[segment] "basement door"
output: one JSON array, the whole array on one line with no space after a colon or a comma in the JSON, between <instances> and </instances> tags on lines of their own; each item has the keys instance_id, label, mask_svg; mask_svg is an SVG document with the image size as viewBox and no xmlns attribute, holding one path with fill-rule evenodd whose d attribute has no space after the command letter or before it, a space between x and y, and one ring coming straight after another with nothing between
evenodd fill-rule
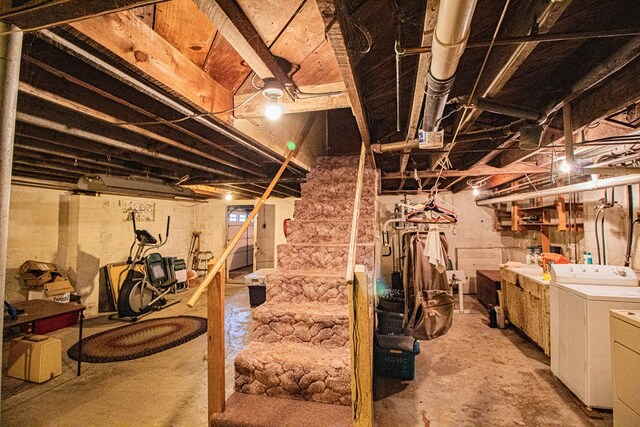
<instances>
[{"instance_id":1,"label":"basement door","mask_svg":"<svg viewBox=\"0 0 640 427\"><path fill-rule=\"evenodd\" d=\"M253 272L254 244L254 226L252 223L245 231L242 235L227 259L227 279L238 279L243 282L244 275ZM253 206L229 206L227 212L227 246L245 222Z\"/></svg>"},{"instance_id":2,"label":"basement door","mask_svg":"<svg viewBox=\"0 0 640 427\"><path fill-rule=\"evenodd\" d=\"M255 266L256 270L264 268L275 268L275 205L263 205L257 216L256 221Z\"/></svg>"}]
</instances>

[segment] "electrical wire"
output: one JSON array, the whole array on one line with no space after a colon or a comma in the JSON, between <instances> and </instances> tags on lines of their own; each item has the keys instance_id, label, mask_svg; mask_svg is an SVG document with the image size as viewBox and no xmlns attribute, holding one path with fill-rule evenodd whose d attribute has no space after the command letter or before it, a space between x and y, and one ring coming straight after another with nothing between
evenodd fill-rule
<instances>
[{"instance_id":1,"label":"electrical wire","mask_svg":"<svg viewBox=\"0 0 640 427\"><path fill-rule=\"evenodd\" d=\"M485 68L503 22L510 2L510 0L506 0L499 20L487 51L470 95L470 99L473 99L477 90L480 80ZM467 114L470 109L465 108L462 114L461 120L459 121L452 139L444 158L448 159L454 146L455 146L457 137L466 118ZM431 191L432 195L437 194L439 181L444 170L444 163L442 163L439 170L434 184Z\"/></svg>"},{"instance_id":2,"label":"electrical wire","mask_svg":"<svg viewBox=\"0 0 640 427\"><path fill-rule=\"evenodd\" d=\"M252 94L246 99L242 102L236 106L232 108L220 111L195 114L186 116L178 119L169 120L161 119L153 121L139 122L118 122L112 123L117 126L151 125L162 124L177 123L191 119L216 115L222 114L234 111L244 106L259 94L262 92L258 91Z\"/></svg>"}]
</instances>

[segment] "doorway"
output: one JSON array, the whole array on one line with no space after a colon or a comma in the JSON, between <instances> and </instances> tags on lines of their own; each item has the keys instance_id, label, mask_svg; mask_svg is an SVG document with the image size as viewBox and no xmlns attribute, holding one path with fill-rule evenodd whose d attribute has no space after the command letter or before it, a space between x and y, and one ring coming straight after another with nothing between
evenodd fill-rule
<instances>
[{"instance_id":1,"label":"doorway","mask_svg":"<svg viewBox=\"0 0 640 427\"><path fill-rule=\"evenodd\" d=\"M240 239L231 252L227 260L227 281L233 283L244 283L244 276L253 272L254 248L254 240L255 218L249 227L245 230ZM245 222L253 207L241 205L239 206L227 206L227 246Z\"/></svg>"}]
</instances>

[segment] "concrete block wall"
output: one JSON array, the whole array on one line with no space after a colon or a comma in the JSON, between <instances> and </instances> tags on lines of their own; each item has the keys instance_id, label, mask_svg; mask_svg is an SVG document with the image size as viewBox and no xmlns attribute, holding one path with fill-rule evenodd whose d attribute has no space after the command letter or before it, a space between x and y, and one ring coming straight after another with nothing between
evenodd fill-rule
<instances>
[{"instance_id":1,"label":"concrete block wall","mask_svg":"<svg viewBox=\"0 0 640 427\"><path fill-rule=\"evenodd\" d=\"M99 268L109 263L125 261L134 236L131 222L123 220L121 201L142 200L123 196L101 195L97 197L75 195L62 191L16 186L12 186L7 268L6 298L11 301L26 300L27 290L20 287L18 268L25 260L32 259L55 263L66 272L88 308L87 316L98 314ZM167 216L171 215L171 227L169 241L159 251L162 255L187 258L192 232L196 230L201 231L201 249L213 251L215 257L220 257L226 246L226 218L227 204L254 204L256 200L233 200L229 202L218 200L211 200L206 203L195 203L145 199L155 203L155 217L153 222L139 222L137 227L146 229L154 236L165 233ZM276 223L274 247L286 241L282 228L282 221L293 216L294 198L280 199L271 197L266 203L276 205Z\"/></svg>"},{"instance_id":2,"label":"concrete block wall","mask_svg":"<svg viewBox=\"0 0 640 427\"><path fill-rule=\"evenodd\" d=\"M453 207L458 217L458 222L455 227L450 225L442 227L441 231L445 232L449 245L449 256L453 264L454 268L464 270L466 275L469 279L470 292L475 293L476 270L489 269L498 269L509 250L516 249L516 243L511 235L503 235L495 231L493 227L493 209L477 206L470 191L464 191L456 194L444 192L438 196L445 203ZM395 204L402 202L405 196L387 195L379 198L381 224L391 217ZM392 270L392 257L384 257L381 263L381 277L389 284ZM408 196L409 203L417 203L426 200L428 193L422 196ZM381 252L386 253L386 249Z\"/></svg>"}]
</instances>

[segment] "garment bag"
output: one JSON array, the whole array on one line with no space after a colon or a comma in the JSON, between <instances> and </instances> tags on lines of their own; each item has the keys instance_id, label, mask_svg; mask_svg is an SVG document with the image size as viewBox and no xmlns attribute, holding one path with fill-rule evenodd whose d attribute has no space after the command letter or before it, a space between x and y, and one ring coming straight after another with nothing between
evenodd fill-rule
<instances>
[{"instance_id":1,"label":"garment bag","mask_svg":"<svg viewBox=\"0 0 640 427\"><path fill-rule=\"evenodd\" d=\"M406 304L404 317L408 319L404 335L411 335L418 340L429 340L445 334L452 325L454 306L454 300L445 271L442 267L441 259L443 255L446 264L447 241L444 235L439 235L437 229L429 231L436 234L430 237L426 234L413 234L408 237L409 241L406 247L404 268ZM443 250L442 256L435 256L438 250ZM434 245L434 237L439 241L440 245Z\"/></svg>"}]
</instances>

